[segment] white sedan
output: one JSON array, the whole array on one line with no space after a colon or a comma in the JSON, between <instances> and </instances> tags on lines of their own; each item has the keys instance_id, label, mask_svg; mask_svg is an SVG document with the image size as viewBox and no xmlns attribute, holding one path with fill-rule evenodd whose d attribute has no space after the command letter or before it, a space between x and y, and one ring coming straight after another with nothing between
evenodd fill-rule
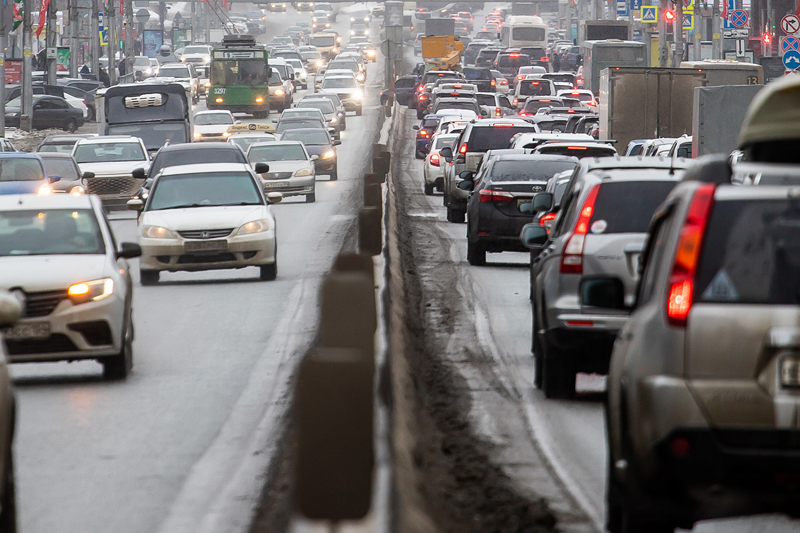
<instances>
[{"instance_id":1,"label":"white sedan","mask_svg":"<svg viewBox=\"0 0 800 533\"><path fill-rule=\"evenodd\" d=\"M276 221L268 204L281 201L281 193L271 193L265 198L260 180L248 164L216 163L212 164L175 166L164 169L155 180L145 205L140 199L129 200L128 207L132 210L144 210L139 218L140 241L142 252L140 263L140 278L143 285L157 284L161 271L197 271L238 268L253 266L259 267L261 280L274 280L277 275ZM255 172L265 173L270 170L266 164L255 164Z\"/></svg>"},{"instance_id":2,"label":"white sedan","mask_svg":"<svg viewBox=\"0 0 800 533\"><path fill-rule=\"evenodd\" d=\"M115 379L125 378L133 363L132 285L127 259L140 256L141 250L137 244L123 242L118 249L98 197L87 195L74 196L70 195L9 195L0 197L0 283L0 290L8 290L23 302L24 310L22 320L2 331L10 362L37 362L67 360L95 359L103 364L105 377Z\"/></svg>"},{"instance_id":3,"label":"white sedan","mask_svg":"<svg viewBox=\"0 0 800 533\"><path fill-rule=\"evenodd\" d=\"M237 122L232 113L227 110L215 110L213 111L203 111L199 112L194 115L193 137L195 142L208 141L224 141L231 135L228 131L229 127Z\"/></svg>"},{"instance_id":4,"label":"white sedan","mask_svg":"<svg viewBox=\"0 0 800 533\"><path fill-rule=\"evenodd\" d=\"M439 154L440 150L446 146L452 146L458 135L440 135L433 138L430 150L426 157L423 169L424 185L424 190L426 195L432 195L435 187L438 191L443 191L444 185L444 174L441 166L447 163L442 161Z\"/></svg>"}]
</instances>

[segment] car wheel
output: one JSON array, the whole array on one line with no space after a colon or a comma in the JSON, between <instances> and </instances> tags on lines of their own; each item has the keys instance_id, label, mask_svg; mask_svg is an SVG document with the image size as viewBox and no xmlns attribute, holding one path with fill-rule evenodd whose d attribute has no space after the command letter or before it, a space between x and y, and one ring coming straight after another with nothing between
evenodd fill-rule
<instances>
[{"instance_id":1,"label":"car wheel","mask_svg":"<svg viewBox=\"0 0 800 533\"><path fill-rule=\"evenodd\" d=\"M263 281L271 281L276 279L277 275L277 257L276 262L271 264L263 265L260 266L260 279Z\"/></svg>"},{"instance_id":2,"label":"car wheel","mask_svg":"<svg viewBox=\"0 0 800 533\"><path fill-rule=\"evenodd\" d=\"M10 446L6 462L6 478L3 484L2 511L0 511L0 530L4 533L17 533L15 481L13 458Z\"/></svg>"},{"instance_id":3,"label":"car wheel","mask_svg":"<svg viewBox=\"0 0 800 533\"><path fill-rule=\"evenodd\" d=\"M149 286L154 285L158 283L159 279L160 272L156 270L140 270L140 281L143 286Z\"/></svg>"},{"instance_id":4,"label":"car wheel","mask_svg":"<svg viewBox=\"0 0 800 533\"><path fill-rule=\"evenodd\" d=\"M455 223L465 223L465 210L458 209L450 207L447 208L448 217L448 221Z\"/></svg>"},{"instance_id":5,"label":"car wheel","mask_svg":"<svg viewBox=\"0 0 800 533\"><path fill-rule=\"evenodd\" d=\"M483 266L486 262L486 250L480 242L474 242L468 239L467 244L467 259L470 265L475 266Z\"/></svg>"},{"instance_id":6,"label":"car wheel","mask_svg":"<svg viewBox=\"0 0 800 533\"><path fill-rule=\"evenodd\" d=\"M542 388L546 398L553 399L571 399L575 393L575 382L576 374L571 365L568 359L569 355L565 352L548 345L545 339L543 354L542 369Z\"/></svg>"},{"instance_id":7,"label":"car wheel","mask_svg":"<svg viewBox=\"0 0 800 533\"><path fill-rule=\"evenodd\" d=\"M132 310L129 310L123 334L123 341L120 353L115 356L107 357L102 360L104 378L112 380L120 380L125 378L132 368L133 362L133 352L132 347L133 333Z\"/></svg>"},{"instance_id":8,"label":"car wheel","mask_svg":"<svg viewBox=\"0 0 800 533\"><path fill-rule=\"evenodd\" d=\"M66 124L66 125L64 129L69 132L73 133L78 129L77 122L73 119L69 119Z\"/></svg>"},{"instance_id":9,"label":"car wheel","mask_svg":"<svg viewBox=\"0 0 800 533\"><path fill-rule=\"evenodd\" d=\"M314 203L316 199L315 194L316 193L306 194L305 199L306 203Z\"/></svg>"},{"instance_id":10,"label":"car wheel","mask_svg":"<svg viewBox=\"0 0 800 533\"><path fill-rule=\"evenodd\" d=\"M431 184L425 183L424 188L425 195L430 196L434 195L433 194L434 188L434 184Z\"/></svg>"},{"instance_id":11,"label":"car wheel","mask_svg":"<svg viewBox=\"0 0 800 533\"><path fill-rule=\"evenodd\" d=\"M329 175L331 181L335 181L338 180L338 168L333 168L335 169L332 169Z\"/></svg>"}]
</instances>

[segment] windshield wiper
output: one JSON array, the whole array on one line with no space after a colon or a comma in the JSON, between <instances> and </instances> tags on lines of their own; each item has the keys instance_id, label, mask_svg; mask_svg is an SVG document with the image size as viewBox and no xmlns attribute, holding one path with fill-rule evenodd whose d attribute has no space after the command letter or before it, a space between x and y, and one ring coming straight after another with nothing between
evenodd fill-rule
<instances>
[{"instance_id":1,"label":"windshield wiper","mask_svg":"<svg viewBox=\"0 0 800 533\"><path fill-rule=\"evenodd\" d=\"M166 207L160 208L155 210L177 209L187 208L204 207L206 206L197 203L193 203L191 204L184 204Z\"/></svg>"}]
</instances>

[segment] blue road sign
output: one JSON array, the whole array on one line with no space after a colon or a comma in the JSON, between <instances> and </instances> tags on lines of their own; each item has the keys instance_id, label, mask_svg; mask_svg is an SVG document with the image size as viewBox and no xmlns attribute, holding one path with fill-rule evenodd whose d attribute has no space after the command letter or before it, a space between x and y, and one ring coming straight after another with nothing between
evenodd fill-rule
<instances>
[{"instance_id":1,"label":"blue road sign","mask_svg":"<svg viewBox=\"0 0 800 533\"><path fill-rule=\"evenodd\" d=\"M734 26L738 28L746 26L748 22L748 17L747 13L743 10L738 9L733 11L730 17L731 18L731 22Z\"/></svg>"},{"instance_id":2,"label":"blue road sign","mask_svg":"<svg viewBox=\"0 0 800 533\"><path fill-rule=\"evenodd\" d=\"M793 50L791 50L786 52L783 56L782 60L785 67L790 70L796 70L800 65L800 52Z\"/></svg>"},{"instance_id":3,"label":"blue road sign","mask_svg":"<svg viewBox=\"0 0 800 533\"><path fill-rule=\"evenodd\" d=\"M640 11L642 4L642 0L630 0L630 9L632 12L635 11Z\"/></svg>"},{"instance_id":4,"label":"blue road sign","mask_svg":"<svg viewBox=\"0 0 800 533\"><path fill-rule=\"evenodd\" d=\"M781 41L781 48L782 52L795 51L800 51L800 41L797 37L789 36L784 36Z\"/></svg>"},{"instance_id":5,"label":"blue road sign","mask_svg":"<svg viewBox=\"0 0 800 533\"><path fill-rule=\"evenodd\" d=\"M641 6L641 23L657 23L658 19L657 20L658 6Z\"/></svg>"},{"instance_id":6,"label":"blue road sign","mask_svg":"<svg viewBox=\"0 0 800 533\"><path fill-rule=\"evenodd\" d=\"M736 28L735 27L730 19L733 11L736 10L736 0L725 0L727 8L728 17L723 19L723 28L728 30Z\"/></svg>"},{"instance_id":7,"label":"blue road sign","mask_svg":"<svg viewBox=\"0 0 800 533\"><path fill-rule=\"evenodd\" d=\"M629 17L629 10L628 12L629 7L628 0L617 0L617 17Z\"/></svg>"}]
</instances>

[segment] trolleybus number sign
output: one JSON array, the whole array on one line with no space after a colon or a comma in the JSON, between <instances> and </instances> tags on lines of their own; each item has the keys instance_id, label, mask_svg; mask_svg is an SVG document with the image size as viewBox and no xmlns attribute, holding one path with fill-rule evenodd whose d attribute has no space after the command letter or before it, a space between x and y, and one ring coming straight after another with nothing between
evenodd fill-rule
<instances>
[{"instance_id":1,"label":"trolleybus number sign","mask_svg":"<svg viewBox=\"0 0 800 533\"><path fill-rule=\"evenodd\" d=\"M244 51L240 52L234 51L227 51L222 55L226 59L252 59L256 57L255 52L251 51Z\"/></svg>"}]
</instances>

